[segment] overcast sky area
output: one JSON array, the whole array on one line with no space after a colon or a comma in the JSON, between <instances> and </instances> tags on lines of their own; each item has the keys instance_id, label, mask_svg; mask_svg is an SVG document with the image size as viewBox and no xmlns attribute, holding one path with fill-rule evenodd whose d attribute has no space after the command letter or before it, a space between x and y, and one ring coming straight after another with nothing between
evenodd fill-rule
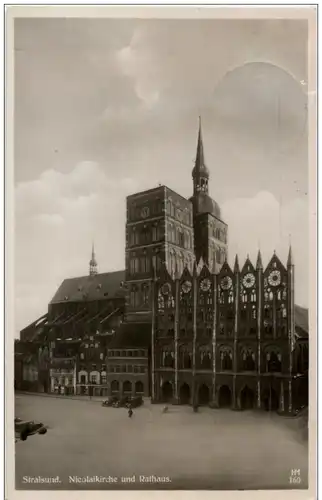
<instances>
[{"instance_id":1,"label":"overcast sky area","mask_svg":"<svg viewBox=\"0 0 322 500\"><path fill-rule=\"evenodd\" d=\"M307 22L291 20L153 20L63 19L17 19L15 23L15 209L16 240L15 257L16 337L19 330L46 312L48 303L64 278L87 274L93 238L100 272L124 269L125 215L125 197L134 192L165 184L186 197L192 194L191 174L196 150L198 115L202 117L205 157L210 173L210 194L221 206L223 218L229 227L229 262L233 263L236 252L242 265L248 253L254 263L260 245L265 267L275 249L282 262L286 263L290 234L295 262L296 304L308 306L308 190L307 123Z\"/></svg>"}]
</instances>

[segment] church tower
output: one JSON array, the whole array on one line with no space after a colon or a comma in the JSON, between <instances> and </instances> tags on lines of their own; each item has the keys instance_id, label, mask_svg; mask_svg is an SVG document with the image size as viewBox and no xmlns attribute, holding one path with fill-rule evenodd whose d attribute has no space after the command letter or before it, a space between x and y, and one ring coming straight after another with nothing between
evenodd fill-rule
<instances>
[{"instance_id":1,"label":"church tower","mask_svg":"<svg viewBox=\"0 0 322 500\"><path fill-rule=\"evenodd\" d=\"M192 173L193 185L193 195L190 199L193 205L194 244L194 249L197 262L202 258L212 272L218 272L224 262L227 258L227 242L228 226L222 221L220 207L209 195L209 185L210 173L205 163L204 150L201 123L201 119L199 116L199 126L197 148L195 163Z\"/></svg>"},{"instance_id":2,"label":"church tower","mask_svg":"<svg viewBox=\"0 0 322 500\"><path fill-rule=\"evenodd\" d=\"M89 263L89 275L92 276L97 275L98 271L97 266L96 256L95 258L94 242L92 245L92 254L91 259Z\"/></svg>"}]
</instances>

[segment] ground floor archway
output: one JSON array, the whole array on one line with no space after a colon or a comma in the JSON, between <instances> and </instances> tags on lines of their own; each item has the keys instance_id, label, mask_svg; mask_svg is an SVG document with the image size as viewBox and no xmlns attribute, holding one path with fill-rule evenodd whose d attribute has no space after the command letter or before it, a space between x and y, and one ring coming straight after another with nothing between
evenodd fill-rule
<instances>
[{"instance_id":1,"label":"ground floor archway","mask_svg":"<svg viewBox=\"0 0 322 500\"><path fill-rule=\"evenodd\" d=\"M231 406L232 397L230 388L226 385L220 386L218 398L218 403L220 408L227 408Z\"/></svg>"},{"instance_id":2,"label":"ground floor archway","mask_svg":"<svg viewBox=\"0 0 322 500\"><path fill-rule=\"evenodd\" d=\"M241 390L240 397L240 401L241 409L247 410L252 409L254 408L255 402L255 392L247 386L246 386Z\"/></svg>"},{"instance_id":3,"label":"ground floor archway","mask_svg":"<svg viewBox=\"0 0 322 500\"><path fill-rule=\"evenodd\" d=\"M135 394L140 395L142 395L144 392L144 385L142 381L136 381L135 384Z\"/></svg>"},{"instance_id":4,"label":"ground floor archway","mask_svg":"<svg viewBox=\"0 0 322 500\"><path fill-rule=\"evenodd\" d=\"M168 381L167 381L163 383L162 388L162 398L163 402L171 402L171 401L173 397L173 388L172 384Z\"/></svg>"},{"instance_id":5,"label":"ground floor archway","mask_svg":"<svg viewBox=\"0 0 322 500\"><path fill-rule=\"evenodd\" d=\"M131 395L132 391L132 383L129 381L125 381L123 384L123 394L129 396L127 395Z\"/></svg>"},{"instance_id":6,"label":"ground floor archway","mask_svg":"<svg viewBox=\"0 0 322 500\"><path fill-rule=\"evenodd\" d=\"M120 386L119 381L115 380L114 379L111 383L111 391L112 395L115 395L119 393L119 388Z\"/></svg>"},{"instance_id":7,"label":"ground floor archway","mask_svg":"<svg viewBox=\"0 0 322 500\"><path fill-rule=\"evenodd\" d=\"M198 401L199 405L208 405L210 401L210 392L209 388L206 384L202 384L199 388L198 393Z\"/></svg>"},{"instance_id":8,"label":"ground floor archway","mask_svg":"<svg viewBox=\"0 0 322 500\"><path fill-rule=\"evenodd\" d=\"M180 404L189 404L190 400L190 388L188 384L187 383L183 383L180 388L179 395Z\"/></svg>"}]
</instances>

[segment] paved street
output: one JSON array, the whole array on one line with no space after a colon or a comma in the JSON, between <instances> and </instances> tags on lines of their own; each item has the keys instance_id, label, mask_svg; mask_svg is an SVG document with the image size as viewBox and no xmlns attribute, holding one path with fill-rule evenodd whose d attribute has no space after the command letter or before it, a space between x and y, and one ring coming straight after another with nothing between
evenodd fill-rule
<instances>
[{"instance_id":1,"label":"paved street","mask_svg":"<svg viewBox=\"0 0 322 500\"><path fill-rule=\"evenodd\" d=\"M212 410L205 408L195 415L190 407L169 407L169 413L162 414L162 405L152 405L148 402L134 412L133 418L129 420L126 409L103 408L97 401L83 401L25 395L16 395L16 417L38 420L49 426L48 434L31 436L24 442L16 442L16 487L32 489L55 487L60 489L79 488L95 489L124 488L248 489L290 488L289 478L292 469L300 469L301 483L293 488L307 487L307 443L301 439L294 421L265 413L235 412L228 410ZM68 476L100 476L117 478L117 483L98 482L90 483L70 483ZM53 485L23 483L23 476L32 477L40 476L45 478L58 476L61 483ZM140 476L169 478L170 482L155 483L153 478L140 483ZM121 477L131 477L134 482L121 484Z\"/></svg>"}]
</instances>

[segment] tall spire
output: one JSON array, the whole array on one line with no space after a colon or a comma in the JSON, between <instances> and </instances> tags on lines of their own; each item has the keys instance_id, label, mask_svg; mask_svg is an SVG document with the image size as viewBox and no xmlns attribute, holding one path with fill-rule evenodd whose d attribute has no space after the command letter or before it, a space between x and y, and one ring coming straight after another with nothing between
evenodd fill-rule
<instances>
[{"instance_id":1,"label":"tall spire","mask_svg":"<svg viewBox=\"0 0 322 500\"><path fill-rule=\"evenodd\" d=\"M201 120L201 116L199 116L199 125L198 140L197 147L196 160L195 162L196 166L203 166L205 165L204 158L204 152L202 135Z\"/></svg>"},{"instance_id":2,"label":"tall spire","mask_svg":"<svg viewBox=\"0 0 322 500\"><path fill-rule=\"evenodd\" d=\"M94 242L92 244L92 252L91 259L89 263L89 272L90 276L96 275L98 271L97 270L97 263L95 255Z\"/></svg>"},{"instance_id":3,"label":"tall spire","mask_svg":"<svg viewBox=\"0 0 322 500\"><path fill-rule=\"evenodd\" d=\"M262 258L260 250L258 250L257 260L256 267L257 270L263 270Z\"/></svg>"},{"instance_id":4,"label":"tall spire","mask_svg":"<svg viewBox=\"0 0 322 500\"><path fill-rule=\"evenodd\" d=\"M287 264L287 267L290 267L294 265L293 261L293 257L292 248L290 244L289 249Z\"/></svg>"},{"instance_id":5,"label":"tall spire","mask_svg":"<svg viewBox=\"0 0 322 500\"><path fill-rule=\"evenodd\" d=\"M197 147L196 157L195 161L195 165L193 169L192 174L194 185L194 194L201 191L208 194L208 189L209 171L205 164L204 157L204 152L202 134L201 122L201 118L199 115L199 127Z\"/></svg>"}]
</instances>

